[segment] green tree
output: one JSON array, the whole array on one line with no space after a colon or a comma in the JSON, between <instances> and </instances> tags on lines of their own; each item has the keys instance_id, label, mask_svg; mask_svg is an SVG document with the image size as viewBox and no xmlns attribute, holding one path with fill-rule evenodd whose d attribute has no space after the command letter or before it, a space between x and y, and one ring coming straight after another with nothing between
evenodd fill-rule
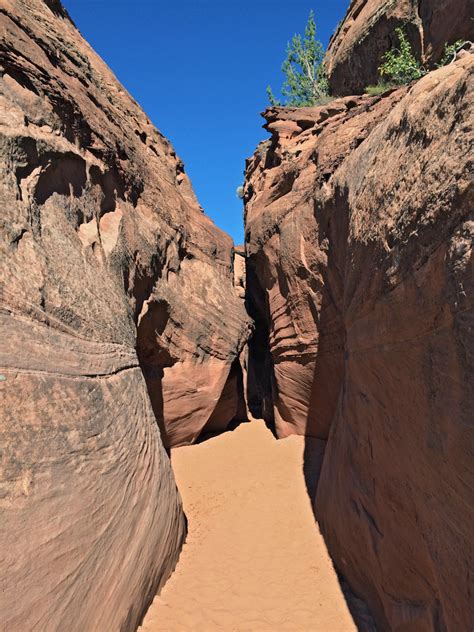
<instances>
[{"instance_id":1,"label":"green tree","mask_svg":"<svg viewBox=\"0 0 474 632\"><path fill-rule=\"evenodd\" d=\"M287 56L282 66L282 70L286 77L281 91L285 99L285 105L298 107L315 105L328 95L328 83L323 69L324 49L320 41L316 39L316 25L313 11L311 10L303 37L299 34L294 36L287 46ZM267 92L271 105L281 105L274 95L270 86L267 86Z\"/></svg>"},{"instance_id":2,"label":"green tree","mask_svg":"<svg viewBox=\"0 0 474 632\"><path fill-rule=\"evenodd\" d=\"M382 58L382 63L379 67L380 75L396 85L400 85L405 84L422 77L426 72L415 57L410 44L402 26L395 29L399 42L399 48L393 48L384 54Z\"/></svg>"}]
</instances>

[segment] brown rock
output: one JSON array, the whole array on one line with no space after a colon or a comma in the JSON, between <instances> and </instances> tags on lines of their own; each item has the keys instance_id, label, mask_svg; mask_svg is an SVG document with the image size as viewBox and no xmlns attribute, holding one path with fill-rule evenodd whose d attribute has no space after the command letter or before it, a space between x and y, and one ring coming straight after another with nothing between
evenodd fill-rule
<instances>
[{"instance_id":1,"label":"brown rock","mask_svg":"<svg viewBox=\"0 0 474 632\"><path fill-rule=\"evenodd\" d=\"M403 26L416 54L422 63L432 67L441 57L446 43L452 43L459 39L474 40L472 0L403 0L352 0L346 15L330 42L326 57L326 65L332 95L345 95L361 93L367 85L376 84L379 79L378 68L384 53L398 44L395 28Z\"/></svg>"},{"instance_id":2,"label":"brown rock","mask_svg":"<svg viewBox=\"0 0 474 632\"><path fill-rule=\"evenodd\" d=\"M473 365L472 171L472 54L427 76L407 91L406 87L380 98L355 97L345 102L348 109L321 122L321 108L313 108L314 125L290 140L274 134L269 144L261 145L247 167L246 235L248 258L248 301L256 322L256 333L250 344L249 374L256 381L248 403L275 423L279 437L295 433L328 440L314 508L334 561L357 594L368 602L382 630L467 630L473 627L474 613L469 574L474 562L474 543L472 535ZM281 110L282 117L298 119L299 111ZM305 469L311 470L308 450Z\"/></svg>"},{"instance_id":3,"label":"brown rock","mask_svg":"<svg viewBox=\"0 0 474 632\"><path fill-rule=\"evenodd\" d=\"M343 354L343 331L333 297L326 293L326 275L330 236L343 243L334 219L330 225L326 216L315 212L329 194L331 178L345 158L357 146L404 95L403 89L383 99L358 97L337 100L330 104L334 116L329 116L327 107L296 109L282 108L278 113L284 120L292 116L305 119L305 129L294 140L274 134L271 140L262 146L248 163L246 193L247 285L249 307L256 324L256 334L250 342L251 360L249 367L249 404L255 416L262 415L269 422L275 421L279 436L296 433L326 438L337 401ZM263 115L267 118L277 115L273 109ZM273 386L268 378L272 374Z\"/></svg>"},{"instance_id":4,"label":"brown rock","mask_svg":"<svg viewBox=\"0 0 474 632\"><path fill-rule=\"evenodd\" d=\"M0 190L2 205L1 250L2 335L1 340L2 444L0 548L0 621L9 632L31 630L135 630L147 606L174 567L186 531L180 501L155 419L159 419L167 444L191 442L214 417L222 395L237 402L235 365L249 328L242 301L233 290L232 241L203 214L173 149L80 35L57 0L3 0L1 17L3 73L0 100L2 164ZM235 411L218 411L220 426L230 422Z\"/></svg>"}]
</instances>

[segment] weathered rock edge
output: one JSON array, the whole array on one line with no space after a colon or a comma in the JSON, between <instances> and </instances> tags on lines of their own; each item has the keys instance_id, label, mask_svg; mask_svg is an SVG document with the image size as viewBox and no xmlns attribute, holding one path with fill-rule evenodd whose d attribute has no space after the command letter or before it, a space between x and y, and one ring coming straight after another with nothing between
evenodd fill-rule
<instances>
[{"instance_id":1,"label":"weathered rock edge","mask_svg":"<svg viewBox=\"0 0 474 632\"><path fill-rule=\"evenodd\" d=\"M474 625L471 573L474 561L472 488L473 421L473 214L472 159L473 137L473 56L468 54L449 66L431 73L414 85L379 97L345 97L319 109L269 109L264 115L273 138L261 144L247 165L246 204L247 292L249 307L256 320L256 334L250 342L249 380L249 409L264 414L280 436L296 433L328 440L314 509L335 564L357 594L368 602L381 630L468 630ZM309 449L304 471L311 470Z\"/></svg>"},{"instance_id":2,"label":"weathered rock edge","mask_svg":"<svg viewBox=\"0 0 474 632\"><path fill-rule=\"evenodd\" d=\"M152 598L174 568L185 533L185 521L163 440L169 445L193 441L210 422L213 429L225 427L242 404L236 391L238 358L249 328L242 301L233 285L232 241L203 214L175 152L77 31L57 0L3 0L0 7L2 72L0 101L1 309L0 387L2 391L0 510L0 620L7 630L134 631ZM219 405L223 396L230 406Z\"/></svg>"}]
</instances>

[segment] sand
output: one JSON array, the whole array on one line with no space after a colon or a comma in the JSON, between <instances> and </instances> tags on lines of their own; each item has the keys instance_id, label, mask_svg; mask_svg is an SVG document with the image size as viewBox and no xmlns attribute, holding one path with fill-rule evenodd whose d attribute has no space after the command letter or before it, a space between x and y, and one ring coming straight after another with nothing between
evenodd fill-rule
<instances>
[{"instance_id":1,"label":"sand","mask_svg":"<svg viewBox=\"0 0 474 632\"><path fill-rule=\"evenodd\" d=\"M262 421L253 421L198 445L177 448L172 451L172 464L189 522L189 533L175 572L152 604L140 629L144 632L231 632L324 632L356 630L342 593L323 539L315 522L306 490L302 469L304 438L295 436L277 442Z\"/></svg>"}]
</instances>

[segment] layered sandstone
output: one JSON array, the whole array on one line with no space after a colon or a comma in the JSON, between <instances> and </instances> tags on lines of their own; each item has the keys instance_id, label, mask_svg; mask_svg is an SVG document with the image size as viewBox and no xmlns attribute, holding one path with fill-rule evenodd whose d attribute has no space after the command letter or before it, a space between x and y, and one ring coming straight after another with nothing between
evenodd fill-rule
<instances>
[{"instance_id":1,"label":"layered sandstone","mask_svg":"<svg viewBox=\"0 0 474 632\"><path fill-rule=\"evenodd\" d=\"M1 80L1 319L2 448L0 546L0 621L9 630L135 630L144 610L175 565L185 531L183 512L162 440L168 445L193 441L209 423L222 430L242 403L237 366L248 328L243 302L233 286L232 241L203 214L175 151L82 38L58 1L3 0L1 10L3 76ZM234 409L221 401L234 401Z\"/></svg>"},{"instance_id":2,"label":"layered sandstone","mask_svg":"<svg viewBox=\"0 0 474 632\"><path fill-rule=\"evenodd\" d=\"M474 615L469 574L474 562L472 487L473 354L472 177L472 83L473 55L466 54L457 62L430 74L413 86L375 97L345 97L317 109L269 109L264 114L272 139L261 144L247 165L246 202L247 279L248 303L257 326L250 348L249 404L257 414L262 411L281 437L294 433L327 440L327 445L314 509L336 565L358 595L367 601L382 630L470 630ZM305 470L312 469L308 450Z\"/></svg>"},{"instance_id":3,"label":"layered sandstone","mask_svg":"<svg viewBox=\"0 0 474 632\"><path fill-rule=\"evenodd\" d=\"M256 322L256 333L250 341L251 355L249 389L249 404L254 414L261 414L269 422L275 422L278 435L304 434L326 439L337 402L343 355L344 336L334 296L340 276L334 271L333 289L329 290L326 277L329 249L338 254L332 242L344 244L344 235L339 224L343 219L337 215L330 219L321 207L332 191L331 179L344 160L370 133L404 95L403 89L384 98L352 97L333 101L326 107L293 109L271 108L264 113L272 138L262 143L248 163L246 193L247 284L249 310Z\"/></svg>"},{"instance_id":4,"label":"layered sandstone","mask_svg":"<svg viewBox=\"0 0 474 632\"><path fill-rule=\"evenodd\" d=\"M379 80L378 70L383 54L394 46L398 45L395 29L402 25L415 52L423 64L432 67L442 56L445 44L461 39L474 40L473 7L471 0L352 0L345 18L339 26L330 42L326 57L326 65L332 95L347 95L361 93L367 85L374 84Z\"/></svg>"}]
</instances>

